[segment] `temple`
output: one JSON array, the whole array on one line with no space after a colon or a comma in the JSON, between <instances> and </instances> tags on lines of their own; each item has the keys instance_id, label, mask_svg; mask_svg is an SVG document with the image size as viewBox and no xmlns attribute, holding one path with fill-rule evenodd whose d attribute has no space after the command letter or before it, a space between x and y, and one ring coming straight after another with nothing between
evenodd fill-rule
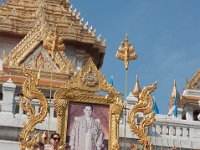
<instances>
[{"instance_id":1,"label":"temple","mask_svg":"<svg viewBox=\"0 0 200 150\"><path fill-rule=\"evenodd\" d=\"M0 119L0 148L6 148L10 150L19 148L18 137L24 122L28 119L26 113L19 105L20 101L20 96L23 95L22 90L22 86L26 78L21 70L24 68L40 74L39 86L48 101L49 112L43 123L36 126L38 131L50 130L51 131L56 131L56 115L53 100L53 95L65 82L70 80L77 72L83 68L90 57L99 70L103 64L103 61L106 48L106 41L101 39L101 35L96 35L96 30L92 26L88 26L88 22L83 19L77 9L72 7L68 0L10 0L7 2L3 0L0 9ZM200 83L200 69L190 80L186 82L186 89L180 94L177 89L176 81L174 81L170 98L171 104L168 115L156 115L156 121L150 128L148 133L151 137L153 149L158 150L170 150L174 148L183 150L200 149ZM124 149L123 139L127 138L126 149L136 149L138 137L132 134L128 125L125 125L123 115L127 113L125 111L121 117L119 129L120 149ZM138 98L141 91L138 76L132 92L127 96L127 107L129 108L138 102ZM31 102L37 113L40 109L36 99ZM138 121L145 117L139 114ZM126 137L124 137L124 129L126 126ZM177 112L174 113L175 108Z\"/></svg>"}]
</instances>

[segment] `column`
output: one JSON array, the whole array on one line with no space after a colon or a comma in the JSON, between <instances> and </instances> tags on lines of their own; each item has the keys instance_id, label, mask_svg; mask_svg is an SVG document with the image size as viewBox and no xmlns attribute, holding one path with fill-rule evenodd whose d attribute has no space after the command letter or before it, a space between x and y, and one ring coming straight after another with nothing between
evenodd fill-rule
<instances>
[{"instance_id":1,"label":"column","mask_svg":"<svg viewBox=\"0 0 200 150\"><path fill-rule=\"evenodd\" d=\"M53 108L50 104L50 118L54 118L54 106Z\"/></svg>"},{"instance_id":2,"label":"column","mask_svg":"<svg viewBox=\"0 0 200 150\"><path fill-rule=\"evenodd\" d=\"M1 112L2 112L13 114L13 110L14 98L15 94L16 86L12 81L10 78L6 83L3 84L3 97L2 108Z\"/></svg>"},{"instance_id":3,"label":"column","mask_svg":"<svg viewBox=\"0 0 200 150\"><path fill-rule=\"evenodd\" d=\"M177 117L178 119L182 119L183 108L182 110L182 108L178 108L178 112Z\"/></svg>"},{"instance_id":4,"label":"column","mask_svg":"<svg viewBox=\"0 0 200 150\"><path fill-rule=\"evenodd\" d=\"M191 107L187 106L185 110L186 110L186 120L192 121L193 119L193 109Z\"/></svg>"}]
</instances>

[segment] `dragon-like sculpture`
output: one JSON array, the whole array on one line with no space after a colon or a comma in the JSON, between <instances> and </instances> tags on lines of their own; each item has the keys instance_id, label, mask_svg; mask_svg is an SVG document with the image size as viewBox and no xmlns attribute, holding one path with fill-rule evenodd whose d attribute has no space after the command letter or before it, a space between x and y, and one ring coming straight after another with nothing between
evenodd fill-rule
<instances>
[{"instance_id":1,"label":"dragon-like sculpture","mask_svg":"<svg viewBox=\"0 0 200 150\"><path fill-rule=\"evenodd\" d=\"M128 124L129 124L132 131L135 134L139 137L139 143L144 146L143 147L144 150L149 149L151 150L152 148L150 137L147 136L147 131L148 127L152 125L155 120L155 114L156 113L152 112L153 104L152 96L150 95L156 88L157 82L156 82L150 86L144 87L140 94L139 95L138 103L132 106L129 112L128 113ZM139 111L140 112L144 114L144 117L142 121L137 124L135 120L137 119Z\"/></svg>"},{"instance_id":2,"label":"dragon-like sculpture","mask_svg":"<svg viewBox=\"0 0 200 150\"><path fill-rule=\"evenodd\" d=\"M24 123L23 128L19 136L20 148L20 150L30 149L32 145L40 140L40 133L38 133L33 136L31 136L35 130L35 128L36 124L41 123L43 123L42 122L46 116L48 111L48 103L46 98L42 92L37 88L39 81L40 75L32 71L22 68L22 70L25 76L27 76L27 77L23 84L22 88L23 96L20 97L20 105L23 110L27 112L28 119L26 123ZM37 114L35 111L34 105L33 107L30 102L30 101L34 100L32 99L36 99L39 100L39 107L40 105L39 111Z\"/></svg>"}]
</instances>

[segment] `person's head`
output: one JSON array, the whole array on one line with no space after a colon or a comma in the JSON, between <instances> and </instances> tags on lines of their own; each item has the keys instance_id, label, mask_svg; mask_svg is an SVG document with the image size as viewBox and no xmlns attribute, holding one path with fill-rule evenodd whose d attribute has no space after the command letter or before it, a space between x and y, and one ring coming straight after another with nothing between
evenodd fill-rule
<instances>
[{"instance_id":1,"label":"person's head","mask_svg":"<svg viewBox=\"0 0 200 150\"><path fill-rule=\"evenodd\" d=\"M50 145L51 143L54 147L58 146L58 145L60 141L60 135L57 133L55 132L51 134L50 139Z\"/></svg>"},{"instance_id":2,"label":"person's head","mask_svg":"<svg viewBox=\"0 0 200 150\"><path fill-rule=\"evenodd\" d=\"M93 110L93 106L91 105L85 105L83 110L86 117L91 117Z\"/></svg>"},{"instance_id":3,"label":"person's head","mask_svg":"<svg viewBox=\"0 0 200 150\"><path fill-rule=\"evenodd\" d=\"M33 145L33 149L31 150L44 150L44 144L41 142L37 142L37 143Z\"/></svg>"}]
</instances>

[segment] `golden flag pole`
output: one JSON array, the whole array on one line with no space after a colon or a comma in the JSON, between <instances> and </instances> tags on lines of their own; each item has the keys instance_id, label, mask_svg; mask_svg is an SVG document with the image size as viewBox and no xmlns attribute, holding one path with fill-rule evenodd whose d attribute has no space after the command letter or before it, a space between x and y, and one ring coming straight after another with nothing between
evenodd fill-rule
<instances>
[{"instance_id":1,"label":"golden flag pole","mask_svg":"<svg viewBox=\"0 0 200 150\"><path fill-rule=\"evenodd\" d=\"M126 33L126 37L124 41L122 41L116 54L116 58L121 60L124 61L125 69L125 74L126 72L125 79L125 93L124 108L125 112L124 117L124 150L126 150L126 114L127 116L126 111L127 107L126 109L127 101L126 103L127 92L128 76L128 71L129 61L137 59L137 54L135 53L135 49L131 43L129 43L128 36Z\"/></svg>"}]
</instances>

